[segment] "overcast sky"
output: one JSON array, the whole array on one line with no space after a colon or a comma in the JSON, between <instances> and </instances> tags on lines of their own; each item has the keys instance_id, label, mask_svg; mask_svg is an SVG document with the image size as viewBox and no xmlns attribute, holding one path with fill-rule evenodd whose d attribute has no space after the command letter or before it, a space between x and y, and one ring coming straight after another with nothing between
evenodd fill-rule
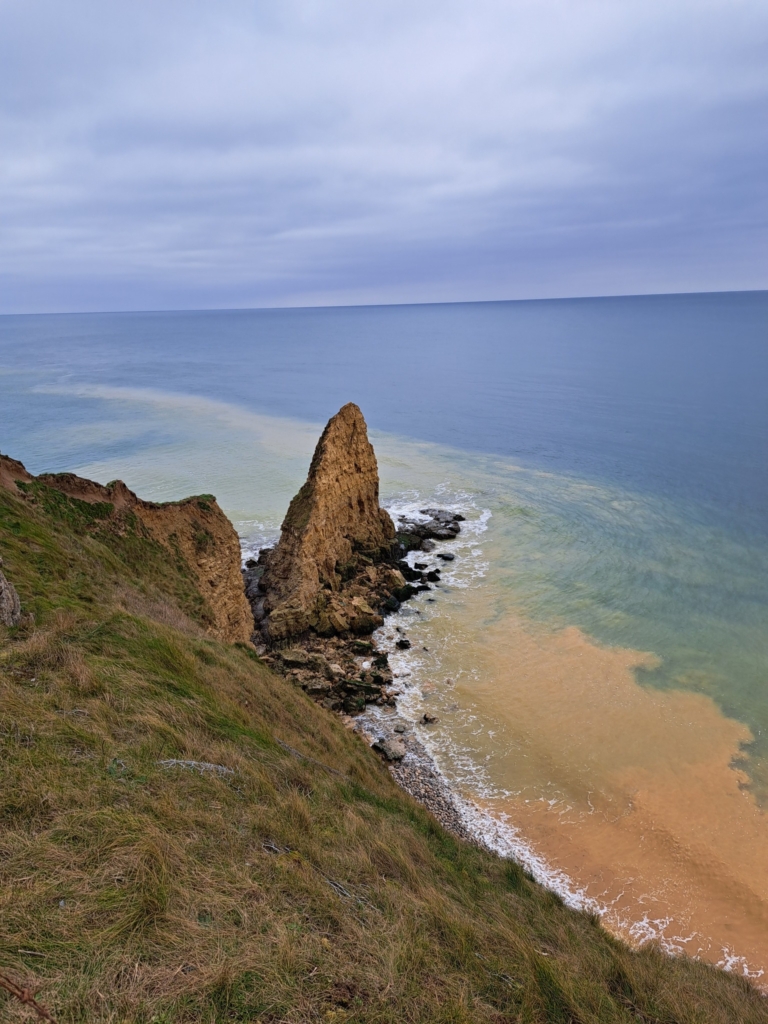
<instances>
[{"instance_id":1,"label":"overcast sky","mask_svg":"<svg viewBox=\"0 0 768 1024\"><path fill-rule=\"evenodd\" d=\"M0 0L0 311L186 308L453 300L768 288L768 0L209 0Z\"/></svg>"}]
</instances>

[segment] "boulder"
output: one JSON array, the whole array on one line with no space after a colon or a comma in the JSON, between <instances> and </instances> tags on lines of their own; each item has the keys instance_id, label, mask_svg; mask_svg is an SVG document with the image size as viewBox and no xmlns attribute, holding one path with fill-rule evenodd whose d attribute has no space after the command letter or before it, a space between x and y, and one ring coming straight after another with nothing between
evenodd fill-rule
<instances>
[{"instance_id":1,"label":"boulder","mask_svg":"<svg viewBox=\"0 0 768 1024\"><path fill-rule=\"evenodd\" d=\"M396 761L401 760L405 757L406 749L404 742L400 738L392 737L381 737L373 743L373 748L383 754L386 759L390 761Z\"/></svg>"},{"instance_id":2,"label":"boulder","mask_svg":"<svg viewBox=\"0 0 768 1024\"><path fill-rule=\"evenodd\" d=\"M1 569L3 562L0 557L0 625L8 627L17 626L21 620L21 609L19 596L14 587L6 578Z\"/></svg>"},{"instance_id":3,"label":"boulder","mask_svg":"<svg viewBox=\"0 0 768 1024\"><path fill-rule=\"evenodd\" d=\"M291 502L282 527L280 540L267 562L260 584L265 596L263 629L272 641L298 635L311 629L325 635L348 632L369 633L384 621L363 597L344 594L342 585L359 570L390 557L396 532L388 513L379 507L379 481L377 464L360 408L349 402L329 421L316 447L306 482Z\"/></svg>"},{"instance_id":4,"label":"boulder","mask_svg":"<svg viewBox=\"0 0 768 1024\"><path fill-rule=\"evenodd\" d=\"M298 649L289 649L281 652L281 657L284 665L288 668L301 668L308 667L310 658L309 654L303 650Z\"/></svg>"},{"instance_id":5,"label":"boulder","mask_svg":"<svg viewBox=\"0 0 768 1024\"><path fill-rule=\"evenodd\" d=\"M432 508L419 510L421 514L426 515L433 519L446 523L455 522L461 522L465 521L465 517L457 513L451 513L450 511Z\"/></svg>"},{"instance_id":6,"label":"boulder","mask_svg":"<svg viewBox=\"0 0 768 1024\"><path fill-rule=\"evenodd\" d=\"M420 510L421 514L431 517L425 522L419 522L406 517L399 519L397 539L402 551L415 550L429 551L434 550L433 540L447 540L454 539L461 530L460 522L464 521L464 516L444 510L430 508Z\"/></svg>"}]
</instances>

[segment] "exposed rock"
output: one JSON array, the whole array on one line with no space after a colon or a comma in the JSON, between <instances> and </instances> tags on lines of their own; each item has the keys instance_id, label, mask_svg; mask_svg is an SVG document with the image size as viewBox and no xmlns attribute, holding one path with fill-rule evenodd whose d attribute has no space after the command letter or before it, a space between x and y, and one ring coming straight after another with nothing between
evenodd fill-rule
<instances>
[{"instance_id":1,"label":"exposed rock","mask_svg":"<svg viewBox=\"0 0 768 1024\"><path fill-rule=\"evenodd\" d=\"M327 696L331 689L331 683L324 680L313 679L306 685L306 692L312 696L317 697L323 697Z\"/></svg>"},{"instance_id":2,"label":"exposed rock","mask_svg":"<svg viewBox=\"0 0 768 1024\"><path fill-rule=\"evenodd\" d=\"M243 580L240 570L240 546L236 532L212 496L206 495L160 504L141 500L120 480L105 486L69 473L33 476L17 461L0 454L0 486L32 501L36 500L36 484L52 488L75 500L101 506L96 525L123 535L137 519L141 529L167 550L169 559L183 558L190 570L192 582L201 595L209 612L209 633L221 640L248 642L253 632L252 616L243 588Z\"/></svg>"},{"instance_id":3,"label":"exposed rock","mask_svg":"<svg viewBox=\"0 0 768 1024\"><path fill-rule=\"evenodd\" d=\"M406 748L402 739L394 737L381 737L372 744L373 748L383 754L386 759L390 761L398 761L404 759L406 752Z\"/></svg>"},{"instance_id":4,"label":"exposed rock","mask_svg":"<svg viewBox=\"0 0 768 1024\"><path fill-rule=\"evenodd\" d=\"M456 522L444 522L435 518L424 523L412 520L402 519L399 525L398 533L421 539L436 539L440 540L453 539L460 531L460 525ZM421 550L425 550L422 545Z\"/></svg>"},{"instance_id":5,"label":"exposed rock","mask_svg":"<svg viewBox=\"0 0 768 1024\"><path fill-rule=\"evenodd\" d=\"M465 521L465 517L457 513L452 513L447 510L430 508L420 510L421 514L429 516L430 518L446 524L454 522L459 523Z\"/></svg>"},{"instance_id":6,"label":"exposed rock","mask_svg":"<svg viewBox=\"0 0 768 1024\"><path fill-rule=\"evenodd\" d=\"M17 592L14 587L2 572L3 561L0 557L0 625L11 627L18 625L22 619L20 600Z\"/></svg>"},{"instance_id":7,"label":"exposed rock","mask_svg":"<svg viewBox=\"0 0 768 1024\"><path fill-rule=\"evenodd\" d=\"M457 513L438 509L422 509L420 513L430 517L425 523L404 517L399 520L397 527L397 541L402 553L406 553L411 550L418 550L428 552L434 550L434 540L449 540L455 538L460 531L460 522L464 521L464 517Z\"/></svg>"},{"instance_id":8,"label":"exposed rock","mask_svg":"<svg viewBox=\"0 0 768 1024\"><path fill-rule=\"evenodd\" d=\"M311 629L323 635L349 632L367 635L384 621L368 599L372 591L387 588L378 563L391 556L395 532L390 516L379 506L379 479L375 454L368 439L365 421L358 407L349 402L329 421L316 447L306 482L291 503L282 526L281 538L268 562L259 586L265 595L261 605L262 629L272 641L302 634ZM365 579L359 579L361 568L370 569ZM398 572L386 567L386 575Z\"/></svg>"},{"instance_id":9,"label":"exposed rock","mask_svg":"<svg viewBox=\"0 0 768 1024\"><path fill-rule=\"evenodd\" d=\"M455 556L453 553L443 552L438 552L436 557L446 562L450 562L455 560Z\"/></svg>"},{"instance_id":10,"label":"exposed rock","mask_svg":"<svg viewBox=\"0 0 768 1024\"><path fill-rule=\"evenodd\" d=\"M259 566L252 558L246 562L246 566L242 571L244 589L247 599L251 602L258 600L261 592L260 587L260 582L264 572L264 566Z\"/></svg>"},{"instance_id":11,"label":"exposed rock","mask_svg":"<svg viewBox=\"0 0 768 1024\"><path fill-rule=\"evenodd\" d=\"M28 483L34 479L21 462L0 454L0 486L8 490L18 493L17 482Z\"/></svg>"},{"instance_id":12,"label":"exposed rock","mask_svg":"<svg viewBox=\"0 0 768 1024\"><path fill-rule=\"evenodd\" d=\"M194 573L198 588L212 611L214 620L208 631L218 638L231 642L249 642L253 632L253 618L244 592L240 564L241 555L239 538L234 528L211 495L159 505L137 499L133 509L156 540L172 553L179 550Z\"/></svg>"},{"instance_id":13,"label":"exposed rock","mask_svg":"<svg viewBox=\"0 0 768 1024\"><path fill-rule=\"evenodd\" d=\"M396 560L405 550L434 548L430 535L456 536L460 517L441 510L429 510L429 521L414 526L419 532L398 547L391 519L379 506L378 470L362 413L350 403L329 421L315 451L306 482L289 506L277 546L248 561L242 575L257 627L269 652L263 659L289 677L309 695L329 709L355 716L369 704L394 707L397 694L389 689L394 679L386 657L367 637L383 624L383 615L399 609L401 616L420 612L400 605L440 580L440 572L423 562L413 569L405 559ZM396 644L402 651L412 646L404 636ZM395 752L395 760L404 754L394 745Z\"/></svg>"},{"instance_id":14,"label":"exposed rock","mask_svg":"<svg viewBox=\"0 0 768 1024\"><path fill-rule=\"evenodd\" d=\"M285 666L289 668L301 668L307 666L309 659L309 654L301 649L291 649L283 651L280 655Z\"/></svg>"}]
</instances>

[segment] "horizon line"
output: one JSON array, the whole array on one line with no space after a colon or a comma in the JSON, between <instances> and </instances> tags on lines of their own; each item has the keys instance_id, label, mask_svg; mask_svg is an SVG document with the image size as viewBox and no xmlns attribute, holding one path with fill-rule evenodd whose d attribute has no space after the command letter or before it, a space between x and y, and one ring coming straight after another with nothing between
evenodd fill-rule
<instances>
[{"instance_id":1,"label":"horizon line","mask_svg":"<svg viewBox=\"0 0 768 1024\"><path fill-rule=\"evenodd\" d=\"M307 310L399 308L425 306L512 304L511 303L578 302L648 298L678 298L696 296L753 295L768 293L768 288L750 288L746 289L733 289L669 292L648 292L595 295L573 295L521 298L449 300L413 302L396 302L344 303L248 306L167 307L140 309L113 309L0 312L0 317L45 316L134 315L197 313L250 312Z\"/></svg>"}]
</instances>

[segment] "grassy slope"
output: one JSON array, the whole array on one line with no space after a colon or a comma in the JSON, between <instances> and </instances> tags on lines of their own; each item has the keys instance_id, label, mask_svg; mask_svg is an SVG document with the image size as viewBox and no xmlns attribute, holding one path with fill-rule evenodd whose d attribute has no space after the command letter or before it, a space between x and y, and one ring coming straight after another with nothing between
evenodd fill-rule
<instances>
[{"instance_id":1,"label":"grassy slope","mask_svg":"<svg viewBox=\"0 0 768 1024\"><path fill-rule=\"evenodd\" d=\"M653 949L632 952L528 879L518 867L454 840L394 784L386 770L358 738L257 661L252 651L209 641L189 615L202 614L181 566L165 564L154 546L139 537L114 538L88 510L39 491L34 505L0 490L0 553L27 609L35 612L37 625L0 633L0 969L41 985L39 997L62 1021L553 1021L768 1022L768 1005L747 983L702 964L667 958ZM235 771L222 777L158 765L170 757L210 762ZM28 1019L31 1012L0 995L1 1019Z\"/></svg>"}]
</instances>

